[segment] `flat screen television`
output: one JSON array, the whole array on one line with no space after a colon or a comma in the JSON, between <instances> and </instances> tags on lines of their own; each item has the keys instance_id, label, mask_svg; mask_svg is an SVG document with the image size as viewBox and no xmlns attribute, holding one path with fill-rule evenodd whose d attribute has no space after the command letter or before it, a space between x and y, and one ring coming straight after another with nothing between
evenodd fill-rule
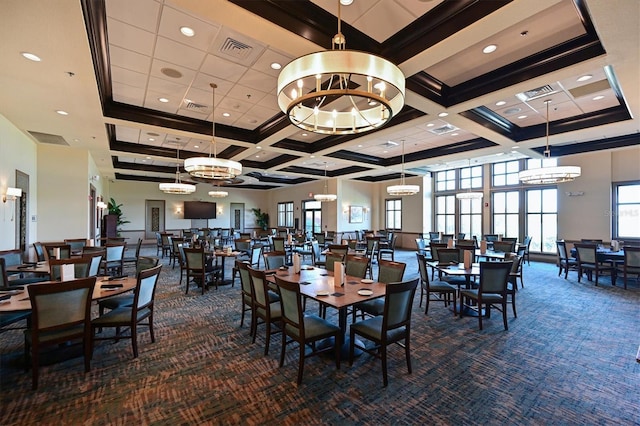
<instances>
[{"instance_id":1,"label":"flat screen television","mask_svg":"<svg viewBox=\"0 0 640 426\"><path fill-rule=\"evenodd\" d=\"M216 219L216 203L212 202L194 201L185 201L183 207L184 215L184 219Z\"/></svg>"}]
</instances>

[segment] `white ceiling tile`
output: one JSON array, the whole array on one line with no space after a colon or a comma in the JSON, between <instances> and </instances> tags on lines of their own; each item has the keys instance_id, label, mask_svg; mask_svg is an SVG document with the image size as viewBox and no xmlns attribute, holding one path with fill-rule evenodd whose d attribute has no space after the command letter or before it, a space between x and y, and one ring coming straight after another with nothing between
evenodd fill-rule
<instances>
[{"instance_id":1,"label":"white ceiling tile","mask_svg":"<svg viewBox=\"0 0 640 426\"><path fill-rule=\"evenodd\" d=\"M243 85L259 91L263 93L276 93L277 87L277 77L272 76L255 70L256 69L249 69L245 74L242 79L242 83Z\"/></svg>"},{"instance_id":2,"label":"white ceiling tile","mask_svg":"<svg viewBox=\"0 0 640 426\"><path fill-rule=\"evenodd\" d=\"M140 53L144 55L152 56L155 43L155 35L152 33L124 23L114 20L108 20L108 30L109 44L117 46Z\"/></svg>"},{"instance_id":3,"label":"white ceiling tile","mask_svg":"<svg viewBox=\"0 0 640 426\"><path fill-rule=\"evenodd\" d=\"M151 62L151 57L129 50L124 49L117 46L110 46L110 64L112 67L116 66L141 73L148 73Z\"/></svg>"},{"instance_id":4,"label":"white ceiling tile","mask_svg":"<svg viewBox=\"0 0 640 426\"><path fill-rule=\"evenodd\" d=\"M138 0L134 1L128 0L110 0L106 2L106 10L107 16L138 27L150 32L155 32L157 24L161 6L160 2L153 0Z\"/></svg>"},{"instance_id":5,"label":"white ceiling tile","mask_svg":"<svg viewBox=\"0 0 640 426\"><path fill-rule=\"evenodd\" d=\"M124 142L138 143L139 138L141 131L137 129L125 126L121 126L117 125L115 128L115 133L117 140Z\"/></svg>"},{"instance_id":6,"label":"white ceiling tile","mask_svg":"<svg viewBox=\"0 0 640 426\"><path fill-rule=\"evenodd\" d=\"M159 30L159 35L169 38L180 43L185 44L202 51L207 51L215 38L220 28L217 24L206 22L184 12L165 5L163 9ZM192 37L185 37L179 29L184 26L194 29L195 35Z\"/></svg>"},{"instance_id":7,"label":"white ceiling tile","mask_svg":"<svg viewBox=\"0 0 640 426\"><path fill-rule=\"evenodd\" d=\"M172 101L176 101L180 102L184 97L187 90L187 86L183 84L162 79L161 78L151 77L149 80L148 91L153 91L161 97L165 97Z\"/></svg>"},{"instance_id":8,"label":"white ceiling tile","mask_svg":"<svg viewBox=\"0 0 640 426\"><path fill-rule=\"evenodd\" d=\"M255 63L252 68L253 69L272 76L277 79L278 75L280 74L280 70L278 70L271 68L271 63L279 63L283 67L295 58L276 51L271 48L267 48L263 54L259 57Z\"/></svg>"},{"instance_id":9,"label":"white ceiling tile","mask_svg":"<svg viewBox=\"0 0 640 426\"><path fill-rule=\"evenodd\" d=\"M193 70L198 70L203 62L206 55L205 51L198 50L181 43L162 37L158 37L155 52L155 57L161 60L174 64L178 64L183 67L186 67Z\"/></svg>"},{"instance_id":10,"label":"white ceiling tile","mask_svg":"<svg viewBox=\"0 0 640 426\"><path fill-rule=\"evenodd\" d=\"M384 1L380 1L355 21L354 25L373 38L378 42L382 42L413 21L414 17L406 10L402 8L398 8L394 2Z\"/></svg>"},{"instance_id":11,"label":"white ceiling tile","mask_svg":"<svg viewBox=\"0 0 640 426\"><path fill-rule=\"evenodd\" d=\"M209 54L206 58L200 70L200 71L212 76L236 83L244 74L248 68L244 66L236 64L230 61Z\"/></svg>"},{"instance_id":12,"label":"white ceiling tile","mask_svg":"<svg viewBox=\"0 0 640 426\"><path fill-rule=\"evenodd\" d=\"M114 65L111 69L112 78L113 82L122 84L131 87L145 89L147 82L147 73L142 73L133 71L115 66Z\"/></svg>"},{"instance_id":13,"label":"white ceiling tile","mask_svg":"<svg viewBox=\"0 0 640 426\"><path fill-rule=\"evenodd\" d=\"M252 88L237 84L228 92L227 96L231 98L241 100L247 102L251 104L256 104L262 100L266 96L266 92L256 90Z\"/></svg>"},{"instance_id":14,"label":"white ceiling tile","mask_svg":"<svg viewBox=\"0 0 640 426\"><path fill-rule=\"evenodd\" d=\"M142 106L144 101L145 92L145 88L137 88L125 85L120 83L114 82L112 86L112 93L114 101L137 106Z\"/></svg>"},{"instance_id":15,"label":"white ceiling tile","mask_svg":"<svg viewBox=\"0 0 640 426\"><path fill-rule=\"evenodd\" d=\"M152 61L151 76L161 79L178 84L182 84L186 86L190 85L195 77L196 72L188 68L183 67L170 63L156 59ZM173 78L166 75L161 71L165 68L175 70L181 73L183 75L178 78Z\"/></svg>"}]
</instances>

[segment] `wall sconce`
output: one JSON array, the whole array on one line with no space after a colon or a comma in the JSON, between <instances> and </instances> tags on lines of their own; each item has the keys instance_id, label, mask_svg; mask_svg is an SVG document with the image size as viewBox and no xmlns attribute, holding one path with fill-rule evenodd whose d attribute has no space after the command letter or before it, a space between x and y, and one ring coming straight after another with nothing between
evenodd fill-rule
<instances>
[{"instance_id":1,"label":"wall sconce","mask_svg":"<svg viewBox=\"0 0 640 426\"><path fill-rule=\"evenodd\" d=\"M99 175L94 175L90 177L90 181L93 182L99 181L100 177Z\"/></svg>"},{"instance_id":2,"label":"wall sconce","mask_svg":"<svg viewBox=\"0 0 640 426\"><path fill-rule=\"evenodd\" d=\"M22 196L22 189L18 188L16 188L8 187L2 199L4 204L8 201L7 200L11 201L15 201L16 199L17 198Z\"/></svg>"},{"instance_id":3,"label":"wall sconce","mask_svg":"<svg viewBox=\"0 0 640 426\"><path fill-rule=\"evenodd\" d=\"M107 208L108 207L106 203L103 201L101 200L97 202L96 205L97 208L103 210Z\"/></svg>"},{"instance_id":4,"label":"wall sconce","mask_svg":"<svg viewBox=\"0 0 640 426\"><path fill-rule=\"evenodd\" d=\"M223 210L222 206L219 206L217 209L217 213L218 215L222 215L223 214Z\"/></svg>"},{"instance_id":5,"label":"wall sconce","mask_svg":"<svg viewBox=\"0 0 640 426\"><path fill-rule=\"evenodd\" d=\"M175 213L177 215L178 215L182 213L182 210L180 206L178 206L177 208L176 206Z\"/></svg>"}]
</instances>

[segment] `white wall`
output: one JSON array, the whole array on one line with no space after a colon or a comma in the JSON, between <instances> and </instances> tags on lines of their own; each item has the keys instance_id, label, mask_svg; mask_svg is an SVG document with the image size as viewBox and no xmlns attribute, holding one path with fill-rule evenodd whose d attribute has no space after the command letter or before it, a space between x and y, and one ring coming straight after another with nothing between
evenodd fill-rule
<instances>
[{"instance_id":1,"label":"white wall","mask_svg":"<svg viewBox=\"0 0 640 426\"><path fill-rule=\"evenodd\" d=\"M4 195L7 187L16 187L16 169L29 176L30 187L24 196L28 197L27 205L28 233L29 238L28 245L35 241L37 234L37 223L31 221L31 217L38 209L38 194L37 181L38 177L37 158L37 145L0 114L0 195ZM5 203L0 202L0 250L5 250L17 248L16 241L16 228L15 211L15 202L9 201ZM14 221L10 220L14 215Z\"/></svg>"},{"instance_id":2,"label":"white wall","mask_svg":"<svg viewBox=\"0 0 640 426\"><path fill-rule=\"evenodd\" d=\"M579 240L583 238L592 238L610 241L611 237L612 182L640 180L640 146L610 151L605 151L562 157L559 161L559 165L573 165L582 167L581 176L574 181L558 185L558 208L559 214L558 237L569 240ZM567 192L584 192L583 196L568 196Z\"/></svg>"}]
</instances>

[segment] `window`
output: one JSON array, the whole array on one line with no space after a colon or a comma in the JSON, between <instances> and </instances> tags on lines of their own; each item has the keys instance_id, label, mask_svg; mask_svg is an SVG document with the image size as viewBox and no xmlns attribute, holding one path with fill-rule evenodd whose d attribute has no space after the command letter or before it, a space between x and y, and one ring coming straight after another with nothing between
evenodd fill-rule
<instances>
[{"instance_id":1,"label":"window","mask_svg":"<svg viewBox=\"0 0 640 426\"><path fill-rule=\"evenodd\" d=\"M448 170L444 171L440 171L436 173L436 191L440 191L455 190L456 176L455 170Z\"/></svg>"},{"instance_id":2,"label":"window","mask_svg":"<svg viewBox=\"0 0 640 426\"><path fill-rule=\"evenodd\" d=\"M436 196L436 231L448 234L455 234L455 202L456 200L455 195Z\"/></svg>"},{"instance_id":3,"label":"window","mask_svg":"<svg viewBox=\"0 0 640 426\"><path fill-rule=\"evenodd\" d=\"M613 194L613 210L612 219L613 235L615 239L636 238L640 238L640 226L637 225L640 223L640 182L627 182L625 183L614 183Z\"/></svg>"},{"instance_id":4,"label":"window","mask_svg":"<svg viewBox=\"0 0 640 426\"><path fill-rule=\"evenodd\" d=\"M527 208L526 212L527 234L533 238L530 247L531 251L546 253L556 253L557 225L557 188L549 188L547 189L534 189L526 191Z\"/></svg>"},{"instance_id":5,"label":"window","mask_svg":"<svg viewBox=\"0 0 640 426\"><path fill-rule=\"evenodd\" d=\"M387 199L386 202L386 229L396 229L400 230L402 226L401 215L402 199Z\"/></svg>"},{"instance_id":6,"label":"window","mask_svg":"<svg viewBox=\"0 0 640 426\"><path fill-rule=\"evenodd\" d=\"M501 234L507 237L519 237L520 209L520 191L510 191L508 192L496 192L492 194L493 199L492 203L493 209L493 233L497 234Z\"/></svg>"},{"instance_id":7,"label":"window","mask_svg":"<svg viewBox=\"0 0 640 426\"><path fill-rule=\"evenodd\" d=\"M482 188L482 166L474 166L460 169L460 189Z\"/></svg>"},{"instance_id":8,"label":"window","mask_svg":"<svg viewBox=\"0 0 640 426\"><path fill-rule=\"evenodd\" d=\"M482 237L482 199L460 199L460 232L465 234L465 239L470 239L474 236L479 239Z\"/></svg>"},{"instance_id":9,"label":"window","mask_svg":"<svg viewBox=\"0 0 640 426\"><path fill-rule=\"evenodd\" d=\"M303 201L304 219L304 226L305 232L313 234L322 232L322 211L321 202L317 201Z\"/></svg>"},{"instance_id":10,"label":"window","mask_svg":"<svg viewBox=\"0 0 640 426\"><path fill-rule=\"evenodd\" d=\"M293 215L294 203L292 202L287 202L283 203L278 203L277 209L278 213L277 220L277 227L285 227L290 228L294 226L294 213Z\"/></svg>"},{"instance_id":11,"label":"window","mask_svg":"<svg viewBox=\"0 0 640 426\"><path fill-rule=\"evenodd\" d=\"M520 160L515 160L513 161L505 162L493 164L493 186L518 185L519 183L518 174L520 170Z\"/></svg>"}]
</instances>

